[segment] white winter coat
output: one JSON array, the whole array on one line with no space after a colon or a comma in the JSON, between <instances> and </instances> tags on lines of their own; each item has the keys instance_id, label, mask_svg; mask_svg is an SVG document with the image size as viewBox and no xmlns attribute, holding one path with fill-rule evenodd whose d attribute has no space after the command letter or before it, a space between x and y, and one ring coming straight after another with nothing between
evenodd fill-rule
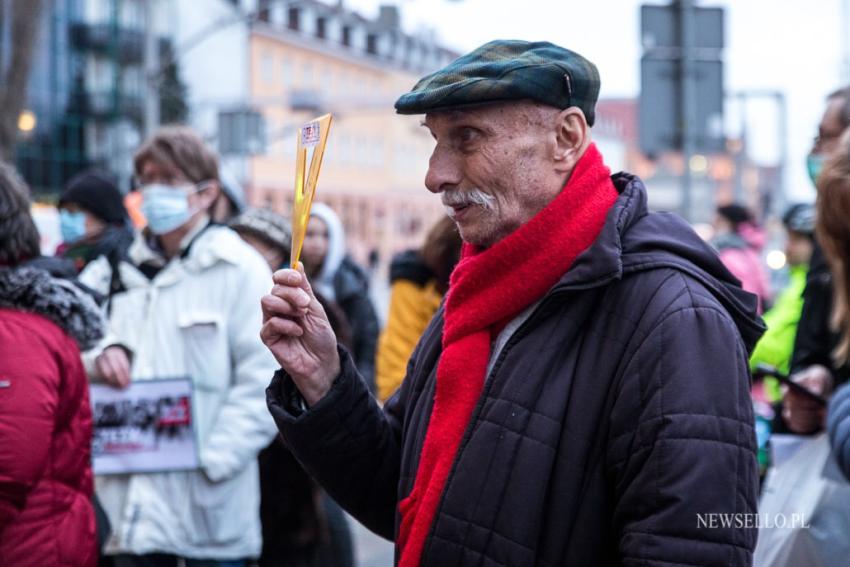
<instances>
[{"instance_id":1,"label":"white winter coat","mask_svg":"<svg viewBox=\"0 0 850 567\"><path fill-rule=\"evenodd\" d=\"M260 297L271 289L271 273L263 258L228 228L211 226L197 235L184 258L174 258L151 281L134 266L156 256L139 235L130 250L131 263L119 264L121 280L127 291L113 296L108 336L100 348L120 343L132 352L132 380L190 375L194 385L194 413L201 466L199 471L97 477L96 490L111 522L113 534L107 545L107 553L169 553L191 558L234 559L259 556L261 545L257 453L273 439L276 429L266 407L264 391L277 365L258 337L261 326ZM106 293L112 271L104 257L89 265L80 277L85 284ZM96 380L93 361L99 349L85 356L91 377Z\"/></svg>"}]
</instances>

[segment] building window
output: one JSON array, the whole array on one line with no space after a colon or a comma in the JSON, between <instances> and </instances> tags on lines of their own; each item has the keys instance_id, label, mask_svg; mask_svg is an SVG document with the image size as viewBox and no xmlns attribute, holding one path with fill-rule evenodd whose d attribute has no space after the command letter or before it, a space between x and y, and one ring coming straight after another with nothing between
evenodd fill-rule
<instances>
[{"instance_id":1,"label":"building window","mask_svg":"<svg viewBox=\"0 0 850 567\"><path fill-rule=\"evenodd\" d=\"M114 68L111 61L97 56L90 56L87 61L87 72L86 81L88 89L95 93L100 93L107 92L113 87L114 72Z\"/></svg>"},{"instance_id":2,"label":"building window","mask_svg":"<svg viewBox=\"0 0 850 567\"><path fill-rule=\"evenodd\" d=\"M322 39L326 39L327 29L327 19L323 17L319 17L316 21L316 37Z\"/></svg>"},{"instance_id":3,"label":"building window","mask_svg":"<svg viewBox=\"0 0 850 567\"><path fill-rule=\"evenodd\" d=\"M321 83L320 87L330 91L334 90L333 79L333 74L331 68L324 68L321 73Z\"/></svg>"},{"instance_id":4,"label":"building window","mask_svg":"<svg viewBox=\"0 0 850 567\"><path fill-rule=\"evenodd\" d=\"M349 87L348 74L345 70L340 70L338 77L338 82L336 91L343 96L347 95Z\"/></svg>"},{"instance_id":5,"label":"building window","mask_svg":"<svg viewBox=\"0 0 850 567\"><path fill-rule=\"evenodd\" d=\"M259 3L257 13L257 17L259 20L267 23L270 22L270 0L259 0Z\"/></svg>"},{"instance_id":6,"label":"building window","mask_svg":"<svg viewBox=\"0 0 850 567\"><path fill-rule=\"evenodd\" d=\"M293 86L294 82L293 64L291 60L287 58L283 58L281 66L281 74L282 72L281 80L284 87L289 87Z\"/></svg>"},{"instance_id":7,"label":"building window","mask_svg":"<svg viewBox=\"0 0 850 567\"><path fill-rule=\"evenodd\" d=\"M300 31L300 10L295 7L291 7L288 11L288 25L289 29L296 31Z\"/></svg>"},{"instance_id":8,"label":"building window","mask_svg":"<svg viewBox=\"0 0 850 567\"><path fill-rule=\"evenodd\" d=\"M111 8L109 2L106 0L86 0L84 6L84 21L93 24L108 23L111 16Z\"/></svg>"},{"instance_id":9,"label":"building window","mask_svg":"<svg viewBox=\"0 0 850 567\"><path fill-rule=\"evenodd\" d=\"M367 42L366 49L367 53L375 55L377 54L377 41L378 39L376 34L367 34Z\"/></svg>"},{"instance_id":10,"label":"building window","mask_svg":"<svg viewBox=\"0 0 850 567\"><path fill-rule=\"evenodd\" d=\"M346 165L350 162L349 153L349 137L343 134L339 136L339 142L337 148L338 153L339 157L339 161L342 165Z\"/></svg>"},{"instance_id":11,"label":"building window","mask_svg":"<svg viewBox=\"0 0 850 567\"><path fill-rule=\"evenodd\" d=\"M132 1L126 1L120 5L120 21L123 28L135 30L139 30L143 28L144 24L144 15L142 6L140 2L134 0Z\"/></svg>"},{"instance_id":12,"label":"building window","mask_svg":"<svg viewBox=\"0 0 850 567\"><path fill-rule=\"evenodd\" d=\"M372 148L371 163L374 167L379 168L383 167L384 163L384 148L381 139L375 138L372 143Z\"/></svg>"},{"instance_id":13,"label":"building window","mask_svg":"<svg viewBox=\"0 0 850 567\"><path fill-rule=\"evenodd\" d=\"M271 84L273 81L273 59L271 53L264 53L261 58L261 78L264 84Z\"/></svg>"},{"instance_id":14,"label":"building window","mask_svg":"<svg viewBox=\"0 0 850 567\"><path fill-rule=\"evenodd\" d=\"M346 46L351 46L351 26L344 26L342 29L342 44Z\"/></svg>"},{"instance_id":15,"label":"building window","mask_svg":"<svg viewBox=\"0 0 850 567\"><path fill-rule=\"evenodd\" d=\"M313 66L310 62L305 62L302 66L301 86L306 88L313 86Z\"/></svg>"},{"instance_id":16,"label":"building window","mask_svg":"<svg viewBox=\"0 0 850 567\"><path fill-rule=\"evenodd\" d=\"M143 88L144 76L142 68L139 66L128 66L123 70L122 79L122 85L125 96L140 97L143 95Z\"/></svg>"}]
</instances>

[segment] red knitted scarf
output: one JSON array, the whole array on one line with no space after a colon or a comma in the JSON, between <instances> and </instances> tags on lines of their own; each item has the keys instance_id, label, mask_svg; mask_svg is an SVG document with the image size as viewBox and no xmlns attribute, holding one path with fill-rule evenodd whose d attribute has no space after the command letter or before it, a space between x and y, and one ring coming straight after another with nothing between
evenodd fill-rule
<instances>
[{"instance_id":1,"label":"red knitted scarf","mask_svg":"<svg viewBox=\"0 0 850 567\"><path fill-rule=\"evenodd\" d=\"M445 307L442 354L438 366L435 399L412 492L398 504L401 520L397 544L400 551L399 567L415 567L419 565L426 538L435 517L439 502L464 432L482 392L490 354L491 340L511 319L546 294L568 270L580 253L587 249L597 237L618 194L609 177L610 173L595 145L591 145L577 164L567 184L554 201L523 226L488 249L481 250L469 244L463 245L462 258L453 273Z\"/></svg>"}]
</instances>

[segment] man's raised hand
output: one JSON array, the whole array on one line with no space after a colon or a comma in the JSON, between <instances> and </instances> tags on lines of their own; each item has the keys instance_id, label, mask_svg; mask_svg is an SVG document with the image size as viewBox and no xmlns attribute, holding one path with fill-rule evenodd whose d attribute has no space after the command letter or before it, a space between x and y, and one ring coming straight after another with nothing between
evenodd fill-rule
<instances>
[{"instance_id":1,"label":"man's raised hand","mask_svg":"<svg viewBox=\"0 0 850 567\"><path fill-rule=\"evenodd\" d=\"M260 335L262 340L281 366L292 378L308 405L312 406L326 395L341 370L336 337L323 308L315 296L303 270L303 265L299 263L298 270L290 269L279 270L273 275L274 285L270 293L262 298L263 326Z\"/></svg>"}]
</instances>

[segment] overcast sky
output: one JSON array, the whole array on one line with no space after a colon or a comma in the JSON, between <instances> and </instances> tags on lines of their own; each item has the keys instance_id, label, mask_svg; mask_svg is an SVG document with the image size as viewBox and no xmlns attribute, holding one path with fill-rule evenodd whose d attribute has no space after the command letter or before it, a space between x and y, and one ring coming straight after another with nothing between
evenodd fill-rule
<instances>
[{"instance_id":1,"label":"overcast sky","mask_svg":"<svg viewBox=\"0 0 850 567\"><path fill-rule=\"evenodd\" d=\"M723 6L726 10L725 78L727 91L767 89L784 91L788 101L789 139L789 188L792 198L813 199L813 191L805 174L804 162L822 112L824 96L841 85L842 43L840 37L842 21L842 3L850 0L721 0L697 2L701 6ZM442 43L463 52L495 38L548 40L581 53L598 66L602 79L602 97L638 96L640 79L639 6L644 3L666 3L628 0L401 0L403 25L408 32L427 27L435 29ZM762 163L776 162L779 150L776 112L768 101L748 104L748 128L753 156ZM345 0L345 5L366 15L375 15L379 5L388 0ZM733 103L726 106L728 131L737 132L738 114Z\"/></svg>"}]
</instances>

